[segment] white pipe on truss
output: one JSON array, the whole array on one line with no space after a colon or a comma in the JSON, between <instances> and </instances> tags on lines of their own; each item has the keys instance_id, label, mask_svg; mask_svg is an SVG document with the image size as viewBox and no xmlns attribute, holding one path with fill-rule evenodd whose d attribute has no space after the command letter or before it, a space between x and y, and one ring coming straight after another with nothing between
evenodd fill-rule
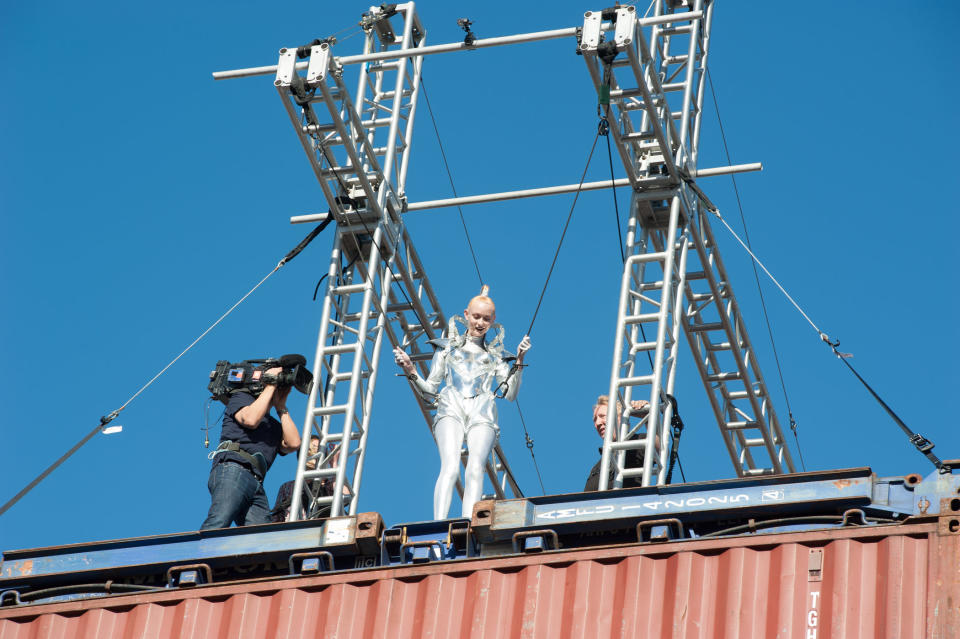
<instances>
[{"instance_id":1,"label":"white pipe on truss","mask_svg":"<svg viewBox=\"0 0 960 639\"><path fill-rule=\"evenodd\" d=\"M415 48L403 51L396 50L334 58L343 66L368 62L468 50L576 36L577 27L481 39L468 46L463 41ZM216 72L212 73L214 80L222 80L276 74L277 65L264 66ZM702 17L703 11L696 11L662 15L638 20L640 26L687 21ZM296 64L297 69L306 69L309 63L305 61Z\"/></svg>"},{"instance_id":2,"label":"white pipe on truss","mask_svg":"<svg viewBox=\"0 0 960 639\"><path fill-rule=\"evenodd\" d=\"M579 190L586 191L610 188L611 180L592 182L586 182L581 185L573 184L488 194L409 203L406 210L409 212L430 209L524 198L571 193ZM697 170L694 177L707 177L763 170L762 162L709 168ZM327 213L293 216L289 219L291 224L310 223L320 223L328 217ZM629 186L628 178L620 178L613 182L614 187Z\"/></svg>"}]
</instances>

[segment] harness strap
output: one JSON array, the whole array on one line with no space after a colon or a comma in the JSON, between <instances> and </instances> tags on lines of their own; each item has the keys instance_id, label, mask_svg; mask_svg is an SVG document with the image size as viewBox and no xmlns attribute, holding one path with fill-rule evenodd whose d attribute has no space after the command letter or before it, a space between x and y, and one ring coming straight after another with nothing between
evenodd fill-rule
<instances>
[{"instance_id":1,"label":"harness strap","mask_svg":"<svg viewBox=\"0 0 960 639\"><path fill-rule=\"evenodd\" d=\"M211 459L218 454L224 452L232 452L237 454L250 465L250 469L258 479L262 482L265 476L266 470L266 464L261 453L251 454L241 448L239 443L229 440L220 441L218 448L209 455Z\"/></svg>"}]
</instances>

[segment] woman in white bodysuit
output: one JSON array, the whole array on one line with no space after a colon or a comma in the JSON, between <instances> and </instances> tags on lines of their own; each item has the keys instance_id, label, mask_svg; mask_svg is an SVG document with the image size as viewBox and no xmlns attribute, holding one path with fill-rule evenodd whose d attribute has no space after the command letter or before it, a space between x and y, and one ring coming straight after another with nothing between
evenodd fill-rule
<instances>
[{"instance_id":1,"label":"woman in white bodysuit","mask_svg":"<svg viewBox=\"0 0 960 639\"><path fill-rule=\"evenodd\" d=\"M467 335L458 335L452 318L446 339L431 341L437 347L427 379L420 378L408 355L400 348L394 350L395 360L419 390L429 398L436 397L437 410L433 428L441 459L441 468L434 492L434 518L438 520L447 518L454 486L459 473L461 447L465 438L467 443L468 459L465 475L462 517L471 518L473 507L482 494L484 465L499 434L495 399L497 391L502 389L504 398L514 401L519 389L525 352L530 349L530 340L526 335L518 346L516 360L502 348L502 329L492 342L486 343L486 334L495 324L495 305L487 295L488 288L484 286L481 294L471 299L464 313ZM445 386L437 393L442 381Z\"/></svg>"}]
</instances>

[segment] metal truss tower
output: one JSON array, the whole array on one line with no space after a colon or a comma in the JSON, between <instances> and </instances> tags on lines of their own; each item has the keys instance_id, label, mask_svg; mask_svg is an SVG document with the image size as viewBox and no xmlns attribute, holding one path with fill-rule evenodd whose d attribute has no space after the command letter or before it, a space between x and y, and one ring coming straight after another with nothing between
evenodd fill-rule
<instances>
[{"instance_id":1,"label":"metal truss tower","mask_svg":"<svg viewBox=\"0 0 960 639\"><path fill-rule=\"evenodd\" d=\"M217 80L275 73L275 85L330 207L327 214L300 217L297 221L319 221L332 216L337 223L314 365L317 379L308 401L291 513L293 519L356 514L382 341L405 348L424 376L433 351L426 341L440 336L447 322L401 217L411 211L611 187L611 181L549 187L423 202L407 202L405 184L423 60L430 55L574 36L605 111L605 119L627 175L614 183L632 190L608 396L611 407L619 406L619 426L605 430L600 489L619 487L625 478L641 476L644 486L666 481L673 393L681 331L685 335L738 477L793 472L794 466L706 215L712 206L694 178L754 169L759 165L697 169L697 161L713 0L657 0L642 18L632 5L585 13L584 26L429 46L412 2L374 8L364 16L365 46L361 55L335 57L329 41L282 51L278 65L215 73ZM523 496L498 444L486 468L497 498ZM644 468L625 469L625 453L631 449L644 449ZM359 64L357 91L352 95L344 82L344 68ZM631 401L649 399L648 413L632 423ZM432 424L433 408L417 399L428 426ZM309 454L310 436L321 439L318 453Z\"/></svg>"},{"instance_id":2,"label":"metal truss tower","mask_svg":"<svg viewBox=\"0 0 960 639\"><path fill-rule=\"evenodd\" d=\"M677 369L678 344L681 330L685 334L729 454L738 476L794 472L794 465L707 219L708 200L695 182L713 0L657 0L648 19L639 19L632 5L586 14L579 47L602 101L609 95L605 116L633 192L617 318L612 370L608 396L609 406L619 406L619 428L607 428L601 465L601 489L606 488L610 470L614 469L614 487L620 486L625 478L641 476L644 486L665 482L673 404L665 399L673 392ZM630 421L631 402L638 397L649 400L649 413L633 425ZM643 469L624 468L626 451L639 448L645 452Z\"/></svg>"},{"instance_id":3,"label":"metal truss tower","mask_svg":"<svg viewBox=\"0 0 960 639\"><path fill-rule=\"evenodd\" d=\"M411 2L391 9L372 9L365 22L366 36L355 99L344 82L342 62L333 56L330 43L282 50L274 82L322 189L338 229L330 260L314 366L316 381L309 396L291 508L291 520L356 513L371 419L372 405L384 336L391 345L405 348L425 378L433 350L426 341L440 337L447 321L401 217L423 58L408 55L424 45L426 33ZM486 466L497 497L522 496L498 444ZM433 421L433 407L416 399L429 427ZM319 452L309 454L310 436L319 437ZM395 32L391 16L403 23Z\"/></svg>"}]
</instances>

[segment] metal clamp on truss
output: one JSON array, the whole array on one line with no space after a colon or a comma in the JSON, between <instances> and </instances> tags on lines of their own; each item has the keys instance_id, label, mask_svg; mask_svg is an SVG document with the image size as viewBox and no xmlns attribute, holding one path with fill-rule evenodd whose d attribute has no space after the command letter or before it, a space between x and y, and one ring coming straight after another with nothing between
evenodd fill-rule
<instances>
[{"instance_id":1,"label":"metal clamp on truss","mask_svg":"<svg viewBox=\"0 0 960 639\"><path fill-rule=\"evenodd\" d=\"M166 572L165 580L168 585L172 587L194 587L201 584L209 584L213 583L213 578L212 571L209 565L204 563L197 563L170 567ZM201 573L203 577L201 581Z\"/></svg>"}]
</instances>

